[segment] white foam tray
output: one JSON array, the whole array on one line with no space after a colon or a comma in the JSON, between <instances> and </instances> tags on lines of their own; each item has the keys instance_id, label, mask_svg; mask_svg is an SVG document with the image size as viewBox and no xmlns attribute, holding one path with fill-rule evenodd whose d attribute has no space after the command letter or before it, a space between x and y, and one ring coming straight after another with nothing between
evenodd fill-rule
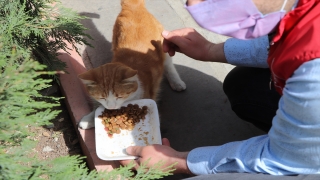
<instances>
[{"instance_id":1,"label":"white foam tray","mask_svg":"<svg viewBox=\"0 0 320 180\"><path fill-rule=\"evenodd\" d=\"M125 150L128 146L144 146L154 144L161 144L160 124L157 106L154 100L148 99L137 100L129 101L123 104L123 106L127 106L129 104L138 104L141 109L144 105L148 107L148 112L145 119L136 124L133 130L121 130L121 134L114 134L110 138L104 128L104 126L101 122L101 119L97 116L101 115L105 108L101 106L95 110L95 130L96 152L98 157L103 160L114 160L135 159L136 157L127 154Z\"/></svg>"}]
</instances>

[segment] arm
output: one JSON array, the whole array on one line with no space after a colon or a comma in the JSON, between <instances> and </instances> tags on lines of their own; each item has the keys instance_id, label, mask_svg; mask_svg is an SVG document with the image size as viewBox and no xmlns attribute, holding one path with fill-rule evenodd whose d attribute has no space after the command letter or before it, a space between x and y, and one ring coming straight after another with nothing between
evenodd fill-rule
<instances>
[{"instance_id":1,"label":"arm","mask_svg":"<svg viewBox=\"0 0 320 180\"><path fill-rule=\"evenodd\" d=\"M184 54L194 59L202 61L220 62L227 63L226 58L224 54L224 43L216 44L212 43L207 40L200 34L195 30L191 28L185 28L172 31L165 31L161 34L164 38L163 47L163 51L167 53L171 56L175 56L175 52L179 52Z\"/></svg>"},{"instance_id":2,"label":"arm","mask_svg":"<svg viewBox=\"0 0 320 180\"><path fill-rule=\"evenodd\" d=\"M319 173L320 159L320 113L319 109L320 105L320 58L303 64L295 71L293 76L288 79L281 99L279 103L279 108L276 115L273 120L273 125L268 135L259 136L243 141L229 143L221 146L203 147L192 150L188 155L188 166L192 173L197 174L206 174L224 172L256 172L278 175L303 174L308 174Z\"/></svg>"},{"instance_id":3,"label":"arm","mask_svg":"<svg viewBox=\"0 0 320 180\"><path fill-rule=\"evenodd\" d=\"M320 113L319 109L320 105L320 58L303 64L297 69L292 77L288 79L279 106L279 110L273 120L273 126L268 135L258 136L244 141L232 142L219 146L202 147L194 149L190 152L178 152L169 147L169 142L163 142L164 145L155 145L142 147L136 146L127 148L127 153L141 157L136 161L137 165L142 161L152 158L152 164L161 160L167 161L166 166L178 161L175 173L186 173L201 174L206 174L226 172L241 172L266 173L276 175L305 174L319 173L320 161ZM128 163L128 161L121 161L122 165Z\"/></svg>"},{"instance_id":4,"label":"arm","mask_svg":"<svg viewBox=\"0 0 320 180\"><path fill-rule=\"evenodd\" d=\"M268 53L267 48L269 44L268 37L266 36L255 39L249 40L241 40L232 38L223 43L216 44L208 41L200 34L195 30L191 28L185 28L172 31L164 31L162 34L164 38L163 47L164 52L168 52L170 56L174 56L176 51L184 54L194 59L202 61L227 63L235 65L255 67L268 67L267 60Z\"/></svg>"}]
</instances>

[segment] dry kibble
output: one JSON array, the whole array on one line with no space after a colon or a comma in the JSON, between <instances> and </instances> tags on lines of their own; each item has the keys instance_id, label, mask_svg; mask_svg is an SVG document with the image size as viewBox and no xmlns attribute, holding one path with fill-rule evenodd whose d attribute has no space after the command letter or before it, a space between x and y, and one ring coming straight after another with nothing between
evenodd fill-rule
<instances>
[{"instance_id":1,"label":"dry kibble","mask_svg":"<svg viewBox=\"0 0 320 180\"><path fill-rule=\"evenodd\" d=\"M141 119L144 120L146 115L148 111L148 107L144 105L141 109L138 104L129 104L125 107L121 107L120 109L112 110L105 109L100 116L98 116L102 121L102 123L107 131L108 135L111 135L115 133L120 135L121 130L131 130L134 128L135 124L139 123Z\"/></svg>"}]
</instances>

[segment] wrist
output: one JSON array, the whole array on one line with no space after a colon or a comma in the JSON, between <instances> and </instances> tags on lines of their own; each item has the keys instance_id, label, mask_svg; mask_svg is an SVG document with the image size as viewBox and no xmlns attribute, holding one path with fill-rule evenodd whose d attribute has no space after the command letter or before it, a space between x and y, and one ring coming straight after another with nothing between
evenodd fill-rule
<instances>
[{"instance_id":1,"label":"wrist","mask_svg":"<svg viewBox=\"0 0 320 180\"><path fill-rule=\"evenodd\" d=\"M175 167L175 173L188 174L192 174L187 165L187 157L189 153L190 152L178 152L177 157L175 161L176 163L177 161L177 163Z\"/></svg>"},{"instance_id":2,"label":"wrist","mask_svg":"<svg viewBox=\"0 0 320 180\"><path fill-rule=\"evenodd\" d=\"M209 42L207 50L206 58L205 56L204 61L214 62L218 62L227 63L227 61L224 52L224 43L215 44L210 42Z\"/></svg>"}]
</instances>

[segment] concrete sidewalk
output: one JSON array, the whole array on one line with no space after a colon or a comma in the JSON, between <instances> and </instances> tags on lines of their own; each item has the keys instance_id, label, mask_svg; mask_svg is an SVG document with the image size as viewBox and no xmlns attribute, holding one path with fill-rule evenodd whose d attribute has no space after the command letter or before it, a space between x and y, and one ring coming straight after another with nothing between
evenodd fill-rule
<instances>
[{"instance_id":1,"label":"concrete sidewalk","mask_svg":"<svg viewBox=\"0 0 320 180\"><path fill-rule=\"evenodd\" d=\"M186 91L182 92L176 92L172 90L165 79L162 84L162 89L159 100L158 105L161 123L161 135L169 139L173 148L179 151L187 151L200 146L220 145L232 141L243 140L264 133L251 125L244 122L237 117L231 110L229 102L222 89L222 83L226 75L233 67L229 65L217 63L206 63L193 60L181 54L177 54L173 57L173 61L181 77L187 85ZM77 74L111 61L112 55L110 51L111 45L113 24L120 10L120 0L97 0L93 1L85 0L80 1L74 0L62 0L63 5L75 10L89 19L81 21L88 29L87 33L91 35L94 40L88 41L96 48L86 47L84 46L80 47L81 58L74 51L71 55L65 54L60 57L68 64L68 74L61 76L62 88L65 94L71 116L75 125L80 121L81 117L91 111L89 104L88 98L83 90L83 86L77 78ZM164 25L165 29L170 30L178 29L186 27L190 27L194 28L212 42L218 43L226 40L227 38L207 31L199 27L184 8L184 4L182 0L145 0L148 10ZM83 150L88 159L88 163L91 169L95 168L99 170L111 169L117 167L117 162L99 160L95 154L94 133L94 129L89 130L79 130L79 134ZM164 179L182 179L184 176L176 175Z\"/></svg>"}]
</instances>

